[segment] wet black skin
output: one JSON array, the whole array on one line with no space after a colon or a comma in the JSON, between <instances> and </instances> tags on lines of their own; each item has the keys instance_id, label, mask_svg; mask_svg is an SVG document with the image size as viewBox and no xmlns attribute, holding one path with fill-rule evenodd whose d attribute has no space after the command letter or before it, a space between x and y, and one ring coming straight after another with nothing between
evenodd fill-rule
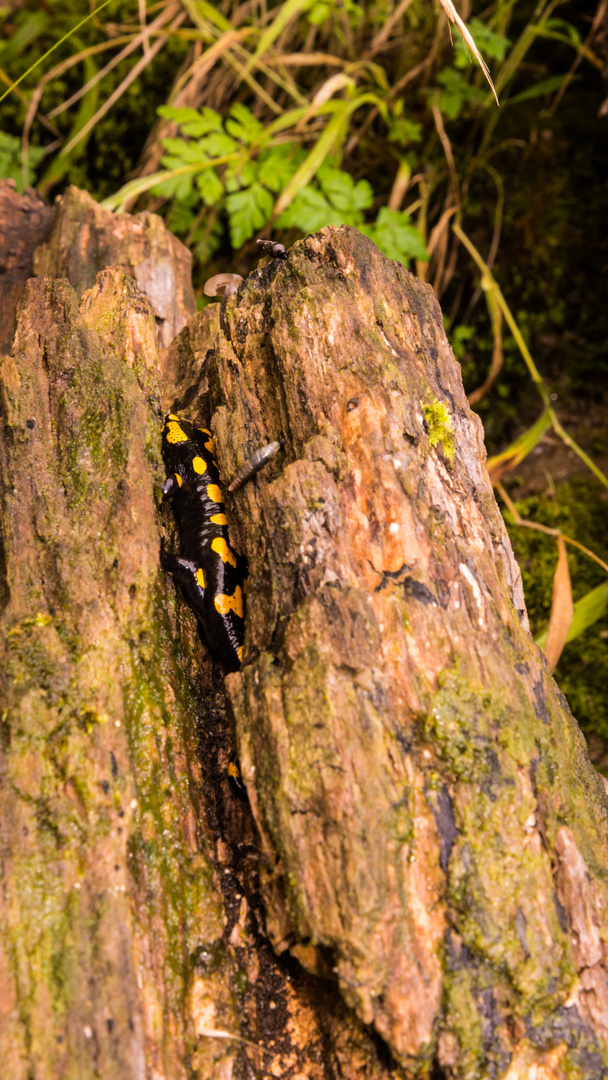
<instances>
[{"instance_id":1,"label":"wet black skin","mask_svg":"<svg viewBox=\"0 0 608 1080\"><path fill-rule=\"evenodd\" d=\"M204 637L211 651L219 656L229 671L240 669L244 631L244 606L243 585L246 574L246 560L232 551L229 544L227 525L211 520L226 513L219 489L219 478L211 433L169 413L162 428L162 450L167 476L163 489L163 498L171 498L179 528L180 540L179 556L161 550L161 564L179 584L188 602L198 618ZM202 587L200 570L205 583Z\"/></svg>"}]
</instances>

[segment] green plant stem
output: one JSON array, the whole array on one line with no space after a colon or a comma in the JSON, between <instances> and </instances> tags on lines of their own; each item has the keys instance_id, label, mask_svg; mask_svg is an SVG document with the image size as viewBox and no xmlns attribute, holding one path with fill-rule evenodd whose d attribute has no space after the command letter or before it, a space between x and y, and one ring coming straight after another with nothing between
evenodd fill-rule
<instances>
[{"instance_id":1,"label":"green plant stem","mask_svg":"<svg viewBox=\"0 0 608 1080\"><path fill-rule=\"evenodd\" d=\"M135 198L151 189L159 183L176 177L183 176L202 171L206 168L214 167L225 164L238 159L239 154L235 153L205 162L197 162L171 170L163 170L137 178L123 186L120 190L100 203L102 208L115 211L120 211L121 207L128 199Z\"/></svg>"}]
</instances>

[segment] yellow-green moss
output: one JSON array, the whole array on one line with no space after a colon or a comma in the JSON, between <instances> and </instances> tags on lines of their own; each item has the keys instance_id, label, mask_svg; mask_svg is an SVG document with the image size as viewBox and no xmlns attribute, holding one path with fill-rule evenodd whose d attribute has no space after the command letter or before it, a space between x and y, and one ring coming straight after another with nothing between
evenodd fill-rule
<instances>
[{"instance_id":1,"label":"yellow-green moss","mask_svg":"<svg viewBox=\"0 0 608 1080\"><path fill-rule=\"evenodd\" d=\"M429 444L431 448L441 446L446 457L450 464L453 463L455 444L455 436L453 420L445 404L434 397L430 403L422 405L422 408L428 428Z\"/></svg>"}]
</instances>

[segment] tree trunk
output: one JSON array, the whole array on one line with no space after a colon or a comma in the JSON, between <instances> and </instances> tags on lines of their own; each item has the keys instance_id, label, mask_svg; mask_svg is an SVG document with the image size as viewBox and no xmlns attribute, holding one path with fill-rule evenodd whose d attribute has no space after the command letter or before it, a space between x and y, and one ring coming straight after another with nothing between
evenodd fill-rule
<instances>
[{"instance_id":1,"label":"tree trunk","mask_svg":"<svg viewBox=\"0 0 608 1080\"><path fill-rule=\"evenodd\" d=\"M552 1078L608 1076L607 794L587 758L581 734L528 632L520 578L484 466L481 424L470 411L432 292L351 228L326 229L250 276L227 305L225 336L214 307L195 315L164 356L160 386L153 310L120 270L106 270L79 303L66 282L31 281L22 299L13 356L2 361L2 723L2 918L0 926L0 1050L10 1078L283 1078ZM278 437L285 447L263 472L228 499L233 545L249 559L244 668L228 678L202 645L193 615L158 568L159 524L175 545L171 513L158 503L160 400L213 426L224 487L254 449ZM250 803L233 794L225 777L235 741Z\"/></svg>"}]
</instances>

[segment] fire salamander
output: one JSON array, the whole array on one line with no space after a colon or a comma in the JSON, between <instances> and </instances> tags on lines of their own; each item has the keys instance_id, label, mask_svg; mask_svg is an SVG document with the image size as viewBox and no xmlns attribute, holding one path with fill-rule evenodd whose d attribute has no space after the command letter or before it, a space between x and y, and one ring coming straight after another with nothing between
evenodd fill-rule
<instances>
[{"instance_id":1,"label":"fire salamander","mask_svg":"<svg viewBox=\"0 0 608 1080\"><path fill-rule=\"evenodd\" d=\"M209 648L220 657L230 671L238 670L242 661L245 610L244 581L246 574L246 560L232 551L229 543L226 516L219 483L219 475L212 435L208 429L198 428L170 413L166 418L162 430L162 452L167 474L162 490L164 498L170 498L178 521L180 537L180 555L161 552L161 564L177 581L198 619Z\"/></svg>"}]
</instances>

